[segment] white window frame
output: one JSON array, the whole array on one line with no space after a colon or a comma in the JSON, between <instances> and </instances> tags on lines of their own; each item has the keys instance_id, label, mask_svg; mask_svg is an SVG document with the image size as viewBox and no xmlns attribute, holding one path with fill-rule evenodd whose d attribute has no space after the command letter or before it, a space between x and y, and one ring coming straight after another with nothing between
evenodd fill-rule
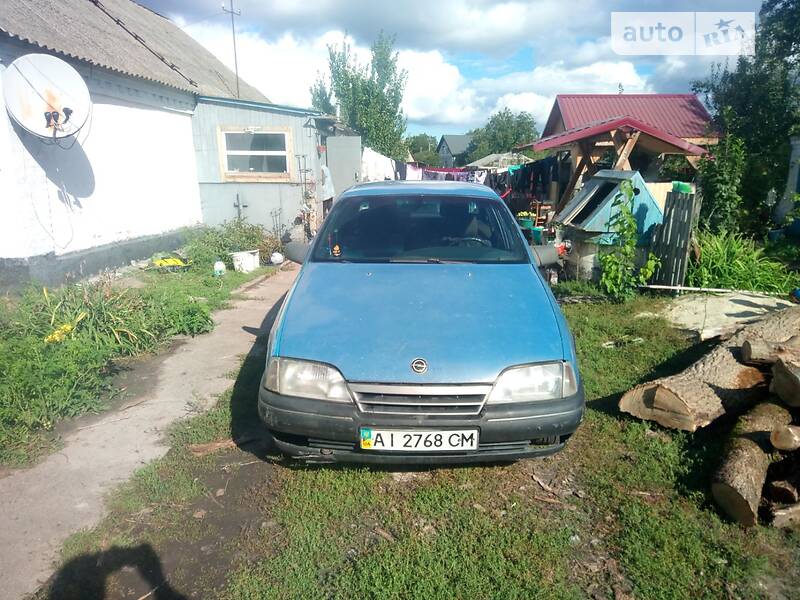
<instances>
[{"instance_id":1,"label":"white window frame","mask_svg":"<svg viewBox=\"0 0 800 600\"><path fill-rule=\"evenodd\" d=\"M273 128L267 129L240 127L221 127L219 131L220 165L224 181L255 182L286 182L291 181L292 168L291 155L291 133L289 129ZM286 158L287 171L282 173L268 172L232 171L228 169L228 156L282 156ZM271 134L284 136L285 150L259 150L255 151L241 150L228 150L226 134L231 133L257 135Z\"/></svg>"}]
</instances>

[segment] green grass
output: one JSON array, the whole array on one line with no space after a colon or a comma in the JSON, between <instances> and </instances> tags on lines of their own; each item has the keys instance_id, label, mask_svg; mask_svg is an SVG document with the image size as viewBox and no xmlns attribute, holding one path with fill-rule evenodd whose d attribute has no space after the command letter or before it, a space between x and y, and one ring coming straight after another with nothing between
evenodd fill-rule
<instances>
[{"instance_id":1,"label":"green grass","mask_svg":"<svg viewBox=\"0 0 800 600\"><path fill-rule=\"evenodd\" d=\"M237 287L266 271L262 270L248 274L229 272L223 278L214 278L209 270L192 269L185 272L141 272L142 288L120 288L111 279L102 279L94 283L71 284L58 289L30 288L15 304L0 305L0 464L19 465L29 463L49 447L46 433L60 420L102 410L114 393L111 385L115 361L156 351L177 335L196 335L213 329L211 312L223 306Z\"/></svg>"},{"instance_id":2,"label":"green grass","mask_svg":"<svg viewBox=\"0 0 800 600\"><path fill-rule=\"evenodd\" d=\"M708 496L708 482L731 422L724 422L694 434L670 431L620 414L615 406L620 393L641 381L680 370L708 350L708 345L695 346L661 319L637 314L657 312L661 302L645 296L625 304L573 305L564 309L575 336L588 399L587 418L562 453L550 459L484 467L412 470L397 477L389 471L349 467L325 467L278 464L270 467L271 480L251 479L247 492L235 501L277 525L230 537L227 555L214 561L228 579L209 596L241 600L297 598L582 598L596 592L600 598L626 593L643 599L721 598L760 598L775 590L789 599L800 584L800 538L763 527L744 530L722 518ZM192 458L185 446L230 435L232 421L253 421L253 400L264 355L255 351L244 362L234 388L208 413L183 422L169 433L174 446L167 456L142 470L112 498L112 514L98 529L73 537L65 553L95 552L104 542L134 545L148 539L157 548L170 548L164 538L191 539L191 512L207 493L203 478L214 469L213 461ZM551 503L532 475L537 474L565 493ZM147 527L129 525L144 510L151 511ZM201 534L213 539L223 534L211 528ZM603 348L603 342L625 340L614 348ZM192 565L196 557L184 556L178 560Z\"/></svg>"},{"instance_id":3,"label":"green grass","mask_svg":"<svg viewBox=\"0 0 800 600\"><path fill-rule=\"evenodd\" d=\"M762 528L747 532L720 517L708 496L708 484L730 424L725 422L693 434L664 430L656 425L619 415L615 407L619 394L641 380L676 371L707 350L707 346L692 346L661 319L630 318L647 307L647 300L641 299L630 305L570 306L565 311L575 334L581 367L586 383L589 410L582 430L591 455L578 456L583 481L590 495L596 518L611 523L610 541L637 597L666 599L725 597L729 592L737 597L762 597L757 582L775 573L764 553L777 542L775 532ZM605 338L630 334L643 338L644 343L606 350L599 345ZM794 572L800 564L800 555L790 550Z\"/></svg>"},{"instance_id":4,"label":"green grass","mask_svg":"<svg viewBox=\"0 0 800 600\"><path fill-rule=\"evenodd\" d=\"M781 254L780 246L774 247L772 253L765 253L764 248L758 247L755 241L738 234L721 233L715 234L700 231L698 235L699 259L690 261L687 273L687 285L691 286L779 293L788 293L800 285L800 275L795 271L789 269L784 262L791 256L783 245L785 256L778 260L771 257Z\"/></svg>"}]
</instances>

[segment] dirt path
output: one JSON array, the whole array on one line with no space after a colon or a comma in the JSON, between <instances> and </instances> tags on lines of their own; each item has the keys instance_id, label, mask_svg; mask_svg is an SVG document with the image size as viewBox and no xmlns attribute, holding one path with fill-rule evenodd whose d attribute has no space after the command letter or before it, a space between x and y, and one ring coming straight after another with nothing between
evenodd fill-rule
<instances>
[{"instance_id":1,"label":"dirt path","mask_svg":"<svg viewBox=\"0 0 800 600\"><path fill-rule=\"evenodd\" d=\"M212 333L187 340L168 355L155 358L135 368L148 381L139 394L131 396L120 408L88 421L65 436L63 449L32 468L15 472L0 480L0 577L0 599L15 600L35 591L51 574L63 540L78 529L95 526L104 516L104 495L117 484L128 479L137 468L166 453L168 447L162 434L171 423L200 408L207 408L215 396L234 384L226 375L239 366L241 356L247 353L261 330L265 315L289 288L297 272L295 266L248 286L241 291L242 299L233 303L232 308L215 314L216 327Z\"/></svg>"}]
</instances>

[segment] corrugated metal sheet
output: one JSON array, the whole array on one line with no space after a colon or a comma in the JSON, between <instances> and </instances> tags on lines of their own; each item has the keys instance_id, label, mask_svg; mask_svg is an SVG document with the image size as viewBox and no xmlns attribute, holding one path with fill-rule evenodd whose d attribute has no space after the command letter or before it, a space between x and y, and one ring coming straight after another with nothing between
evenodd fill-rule
<instances>
[{"instance_id":1,"label":"corrugated metal sheet","mask_svg":"<svg viewBox=\"0 0 800 600\"><path fill-rule=\"evenodd\" d=\"M160 83L176 88L208 96L235 97L236 86L235 75L205 48L168 19L130 0L1 0L0 5L0 30L13 37L45 49L121 73ZM240 98L264 102L268 99L250 85L240 80ZM139 36L139 41L124 28ZM120 19L125 28L112 18ZM160 60L153 52L163 57L165 61ZM171 68L167 63L175 64L176 69Z\"/></svg>"},{"instance_id":2,"label":"corrugated metal sheet","mask_svg":"<svg viewBox=\"0 0 800 600\"><path fill-rule=\"evenodd\" d=\"M546 137L558 132L559 122L563 119L564 128L569 130L616 117L629 116L681 138L701 138L709 135L711 117L705 108L694 94L566 94L557 96L543 134Z\"/></svg>"}]
</instances>

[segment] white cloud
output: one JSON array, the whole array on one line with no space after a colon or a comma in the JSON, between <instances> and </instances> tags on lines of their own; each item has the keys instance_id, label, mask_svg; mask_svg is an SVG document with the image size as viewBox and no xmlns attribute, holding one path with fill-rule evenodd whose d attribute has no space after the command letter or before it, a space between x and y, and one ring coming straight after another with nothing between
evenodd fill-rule
<instances>
[{"instance_id":1,"label":"white cloud","mask_svg":"<svg viewBox=\"0 0 800 600\"><path fill-rule=\"evenodd\" d=\"M532 114L536 121L537 129L541 132L553 105L554 96L547 96L531 92L523 92L521 93L508 93L498 98L492 112L496 112L503 109L507 108L514 112L526 111Z\"/></svg>"},{"instance_id":2,"label":"white cloud","mask_svg":"<svg viewBox=\"0 0 800 600\"><path fill-rule=\"evenodd\" d=\"M474 90L470 87L456 66L445 61L444 57L437 51L420 52L404 50L399 53L398 65L408 72L408 76L403 105L403 109L410 121L420 123L457 124L470 123L480 119L479 108Z\"/></svg>"},{"instance_id":3,"label":"white cloud","mask_svg":"<svg viewBox=\"0 0 800 600\"><path fill-rule=\"evenodd\" d=\"M438 50L426 51L399 49L399 66L409 71L403 107L411 126L437 134L442 130L466 130L482 125L492 113L505 107L531 112L542 128L557 93L616 93L621 82L627 92L648 90L648 82L637 71L634 63L626 60L600 60L579 65L558 61L540 65L528 71L519 71L495 77L468 80L456 65ZM312 39L305 40L287 32L274 39L269 39L256 32L246 31L237 34L237 42L240 76L267 96L272 102L305 107L310 105L309 89L319 72L327 72L328 45L340 43L346 39L357 59L364 64L369 58L369 49L336 30L330 30ZM221 25L198 24L187 27L187 31L229 66L233 68L233 53L229 28ZM587 45L578 50L590 60L592 53Z\"/></svg>"}]
</instances>

